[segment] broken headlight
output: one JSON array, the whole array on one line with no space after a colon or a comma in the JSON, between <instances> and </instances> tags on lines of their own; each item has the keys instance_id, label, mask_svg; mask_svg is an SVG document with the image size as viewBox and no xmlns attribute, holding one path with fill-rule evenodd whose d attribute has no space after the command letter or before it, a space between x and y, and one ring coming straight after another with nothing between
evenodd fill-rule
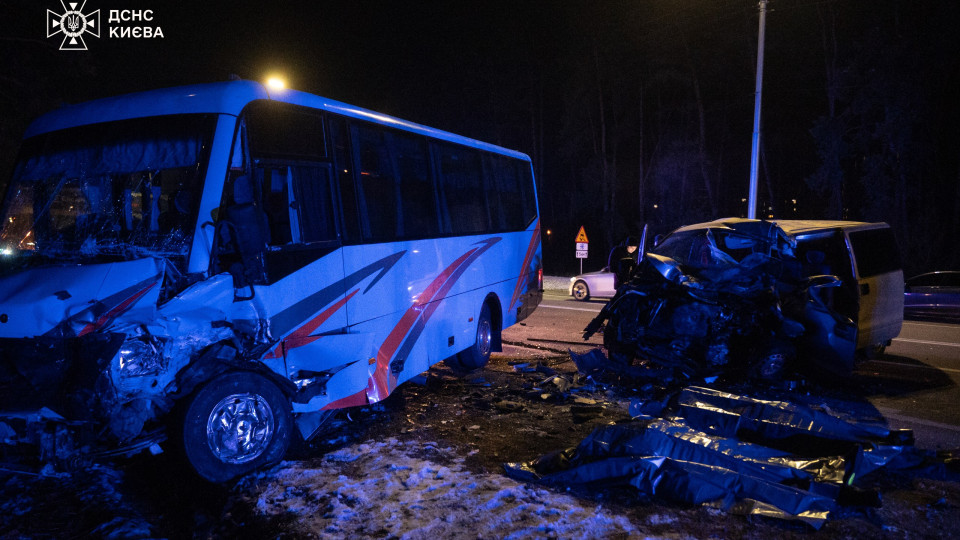
<instances>
[{"instance_id":1,"label":"broken headlight","mask_svg":"<svg viewBox=\"0 0 960 540\"><path fill-rule=\"evenodd\" d=\"M128 339L123 344L118 352L120 373L123 377L135 377L159 374L164 369L165 365L161 350L154 341L137 337Z\"/></svg>"}]
</instances>

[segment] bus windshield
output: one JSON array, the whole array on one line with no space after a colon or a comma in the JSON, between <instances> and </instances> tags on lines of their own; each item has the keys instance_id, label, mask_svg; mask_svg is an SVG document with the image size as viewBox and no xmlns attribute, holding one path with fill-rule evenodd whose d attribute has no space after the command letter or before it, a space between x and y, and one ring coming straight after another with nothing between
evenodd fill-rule
<instances>
[{"instance_id":1,"label":"bus windshield","mask_svg":"<svg viewBox=\"0 0 960 540\"><path fill-rule=\"evenodd\" d=\"M165 257L181 264L187 256L193 235L206 160L215 123L213 115L172 115L88 125L38 135L24 141L0 216L0 249L5 256L34 255L64 261L104 262L151 256Z\"/></svg>"}]
</instances>

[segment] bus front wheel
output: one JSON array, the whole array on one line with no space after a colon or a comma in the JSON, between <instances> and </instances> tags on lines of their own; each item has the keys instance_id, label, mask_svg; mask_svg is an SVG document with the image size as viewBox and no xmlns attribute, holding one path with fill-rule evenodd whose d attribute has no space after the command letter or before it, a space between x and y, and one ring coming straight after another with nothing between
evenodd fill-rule
<instances>
[{"instance_id":1,"label":"bus front wheel","mask_svg":"<svg viewBox=\"0 0 960 540\"><path fill-rule=\"evenodd\" d=\"M261 375L247 372L233 372L213 379L201 388L191 400L185 414L182 441L187 459L200 476L211 482L224 482L280 460L290 445L293 423L290 403L277 386Z\"/></svg>"}]
</instances>

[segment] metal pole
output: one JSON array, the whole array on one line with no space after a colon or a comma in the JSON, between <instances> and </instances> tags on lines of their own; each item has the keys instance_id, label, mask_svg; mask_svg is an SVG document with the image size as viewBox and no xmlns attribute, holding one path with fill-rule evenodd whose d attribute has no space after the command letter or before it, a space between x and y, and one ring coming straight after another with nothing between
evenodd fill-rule
<instances>
[{"instance_id":1,"label":"metal pole","mask_svg":"<svg viewBox=\"0 0 960 540\"><path fill-rule=\"evenodd\" d=\"M758 169L762 88L764 56L765 17L767 9L767 0L760 0L759 7L759 29L755 97L754 125L753 130L748 209L748 218L756 220L758 183Z\"/></svg>"}]
</instances>

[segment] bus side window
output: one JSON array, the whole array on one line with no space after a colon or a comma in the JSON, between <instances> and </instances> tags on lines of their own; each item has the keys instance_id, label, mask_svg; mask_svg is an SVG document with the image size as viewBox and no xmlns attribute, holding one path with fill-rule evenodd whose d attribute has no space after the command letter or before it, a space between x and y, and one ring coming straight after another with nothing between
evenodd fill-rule
<instances>
[{"instance_id":1,"label":"bus side window","mask_svg":"<svg viewBox=\"0 0 960 540\"><path fill-rule=\"evenodd\" d=\"M536 190L532 172L532 165L528 162L515 159L509 159L513 167L517 172L519 183L519 190L521 198L521 217L522 219L521 228L525 228L532 224L537 218L538 214L536 196Z\"/></svg>"},{"instance_id":2,"label":"bus side window","mask_svg":"<svg viewBox=\"0 0 960 540\"><path fill-rule=\"evenodd\" d=\"M482 182L482 173L479 152L469 148L446 145L439 145L440 177L443 195L441 201L450 219L451 230L443 232L460 235L479 234L489 230L489 224Z\"/></svg>"},{"instance_id":3,"label":"bus side window","mask_svg":"<svg viewBox=\"0 0 960 540\"><path fill-rule=\"evenodd\" d=\"M412 238L436 237L440 234L437 197L430 171L430 164L426 146L426 141L419 137L402 134L394 134L390 137L391 143L391 153L397 166L399 183L397 192L400 200L399 208L401 209L400 222L403 237Z\"/></svg>"},{"instance_id":4,"label":"bus side window","mask_svg":"<svg viewBox=\"0 0 960 540\"><path fill-rule=\"evenodd\" d=\"M299 231L292 230L291 215L289 209L291 176L290 167L282 167L278 166L259 169L257 176L261 181L264 205L264 209L268 217L270 232L270 246L281 246L299 240Z\"/></svg>"},{"instance_id":5,"label":"bus side window","mask_svg":"<svg viewBox=\"0 0 960 540\"><path fill-rule=\"evenodd\" d=\"M357 186L357 198L362 238L366 241L387 241L396 239L402 230L399 220L401 209L397 207L400 200L397 192L398 188L392 164L390 160L385 139L385 132L362 125L354 125L352 129L355 152L358 159L359 179Z\"/></svg>"},{"instance_id":6,"label":"bus side window","mask_svg":"<svg viewBox=\"0 0 960 540\"><path fill-rule=\"evenodd\" d=\"M486 197L490 210L492 229L499 231L514 231L523 229L525 225L523 217L523 202L522 192L517 171L516 161L505 157L490 154L485 156L484 164Z\"/></svg>"},{"instance_id":7,"label":"bus side window","mask_svg":"<svg viewBox=\"0 0 960 540\"><path fill-rule=\"evenodd\" d=\"M290 168L294 176L295 198L289 202L291 214L297 216L300 229L300 241L308 244L316 242L333 241L337 240L336 219L334 208L332 193L331 171L332 167L328 164L304 165Z\"/></svg>"},{"instance_id":8,"label":"bus side window","mask_svg":"<svg viewBox=\"0 0 960 540\"><path fill-rule=\"evenodd\" d=\"M330 114L328 120L335 171L336 184L339 189L342 208L341 218L343 239L345 243L352 244L359 242L360 238L359 230L357 198L353 175L354 165L350 148L350 138L346 122L341 118Z\"/></svg>"}]
</instances>

